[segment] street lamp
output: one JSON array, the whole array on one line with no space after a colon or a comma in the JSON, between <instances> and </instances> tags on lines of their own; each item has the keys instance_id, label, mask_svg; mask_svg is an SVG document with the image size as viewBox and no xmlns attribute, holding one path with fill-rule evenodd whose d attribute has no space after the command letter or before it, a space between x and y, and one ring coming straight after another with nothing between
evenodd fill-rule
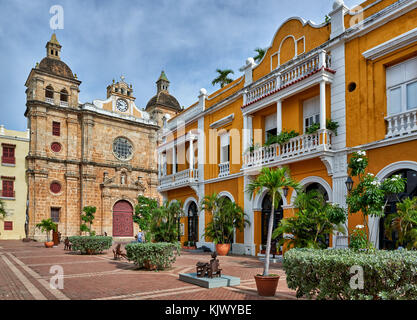
<instances>
[{"instance_id":1,"label":"street lamp","mask_svg":"<svg viewBox=\"0 0 417 320\"><path fill-rule=\"evenodd\" d=\"M283 190L283 194L285 198L287 197L289 189L288 187L284 187Z\"/></svg>"},{"instance_id":2,"label":"street lamp","mask_svg":"<svg viewBox=\"0 0 417 320\"><path fill-rule=\"evenodd\" d=\"M352 190L354 182L350 176L349 175L345 183L348 191L349 193Z\"/></svg>"}]
</instances>

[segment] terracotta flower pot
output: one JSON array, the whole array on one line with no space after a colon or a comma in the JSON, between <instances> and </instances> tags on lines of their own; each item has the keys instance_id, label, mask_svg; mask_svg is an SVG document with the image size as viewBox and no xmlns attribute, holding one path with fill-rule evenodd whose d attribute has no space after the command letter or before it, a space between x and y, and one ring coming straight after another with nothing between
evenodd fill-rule
<instances>
[{"instance_id":1,"label":"terracotta flower pot","mask_svg":"<svg viewBox=\"0 0 417 320\"><path fill-rule=\"evenodd\" d=\"M219 256L226 256L228 253L230 249L231 244L216 244L216 251Z\"/></svg>"},{"instance_id":2,"label":"terracotta flower pot","mask_svg":"<svg viewBox=\"0 0 417 320\"><path fill-rule=\"evenodd\" d=\"M88 255L94 255L95 254L95 250L91 249L87 249L86 252Z\"/></svg>"},{"instance_id":3,"label":"terracotta flower pot","mask_svg":"<svg viewBox=\"0 0 417 320\"><path fill-rule=\"evenodd\" d=\"M255 279L258 293L261 296L273 296L275 295L278 284L279 278L281 278L277 275L265 276L258 275L254 275Z\"/></svg>"},{"instance_id":4,"label":"terracotta flower pot","mask_svg":"<svg viewBox=\"0 0 417 320\"><path fill-rule=\"evenodd\" d=\"M52 248L54 246L54 242L52 241L47 242L49 241L47 241L44 243L46 248Z\"/></svg>"},{"instance_id":5,"label":"terracotta flower pot","mask_svg":"<svg viewBox=\"0 0 417 320\"><path fill-rule=\"evenodd\" d=\"M147 261L144 262L144 268L148 270L156 270L157 268L157 266L153 264L149 263L151 262L147 260Z\"/></svg>"}]
</instances>

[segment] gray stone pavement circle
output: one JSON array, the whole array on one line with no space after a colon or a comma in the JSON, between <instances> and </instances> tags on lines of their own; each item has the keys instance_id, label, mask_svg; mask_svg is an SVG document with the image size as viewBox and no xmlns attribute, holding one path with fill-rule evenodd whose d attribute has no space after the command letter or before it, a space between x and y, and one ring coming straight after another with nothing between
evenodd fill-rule
<instances>
[{"instance_id":1,"label":"gray stone pavement circle","mask_svg":"<svg viewBox=\"0 0 417 320\"><path fill-rule=\"evenodd\" d=\"M179 279L182 281L200 286L207 288L216 288L223 287L236 286L240 285L240 278L226 275L221 275L223 276L213 278L201 277L197 277L197 273L189 273L185 274L179 274Z\"/></svg>"}]
</instances>

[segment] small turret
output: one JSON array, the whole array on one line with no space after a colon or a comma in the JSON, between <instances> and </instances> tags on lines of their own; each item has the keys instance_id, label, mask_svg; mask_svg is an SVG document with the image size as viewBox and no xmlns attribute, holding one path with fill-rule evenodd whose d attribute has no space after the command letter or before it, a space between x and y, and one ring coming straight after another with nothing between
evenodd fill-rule
<instances>
[{"instance_id":1,"label":"small turret","mask_svg":"<svg viewBox=\"0 0 417 320\"><path fill-rule=\"evenodd\" d=\"M62 47L58 41L55 33L53 33L50 40L46 45L47 53L47 57L55 59L60 60L60 56L61 48Z\"/></svg>"}]
</instances>

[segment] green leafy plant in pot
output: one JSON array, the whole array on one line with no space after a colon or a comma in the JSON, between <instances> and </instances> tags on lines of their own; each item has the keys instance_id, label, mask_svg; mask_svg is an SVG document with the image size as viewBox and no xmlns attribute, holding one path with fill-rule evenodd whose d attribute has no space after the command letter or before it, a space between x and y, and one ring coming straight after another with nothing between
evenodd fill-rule
<instances>
[{"instance_id":1,"label":"green leafy plant in pot","mask_svg":"<svg viewBox=\"0 0 417 320\"><path fill-rule=\"evenodd\" d=\"M221 256L227 255L230 250L231 244L233 241L234 230L236 229L242 231L246 225L250 224L242 208L237 205L228 198L226 197L222 197L215 193L207 196L202 200L201 209L211 213L212 219L207 225L205 229L205 236L209 237L215 244L217 254Z\"/></svg>"},{"instance_id":2,"label":"green leafy plant in pot","mask_svg":"<svg viewBox=\"0 0 417 320\"><path fill-rule=\"evenodd\" d=\"M52 230L55 231L57 230L57 225L53 222L51 218L47 219L44 219L39 223L36 225L36 228L40 229L41 231L46 233L47 240L45 243L45 247L50 248L52 248L54 244L54 242L52 241L50 241L50 233Z\"/></svg>"},{"instance_id":3,"label":"green leafy plant in pot","mask_svg":"<svg viewBox=\"0 0 417 320\"><path fill-rule=\"evenodd\" d=\"M272 231L273 233L273 223L275 211L275 208L277 208L282 197L281 192L285 197L290 187L300 191L300 186L296 181L291 178L289 169L286 167L275 169L263 168L258 176L253 180L249 184L246 191L252 198L261 192L266 189L272 200L272 206L268 226L266 251L263 275L255 275L255 279L259 296L274 296L275 294L279 279L279 275L271 274L269 272L270 258Z\"/></svg>"}]
</instances>

